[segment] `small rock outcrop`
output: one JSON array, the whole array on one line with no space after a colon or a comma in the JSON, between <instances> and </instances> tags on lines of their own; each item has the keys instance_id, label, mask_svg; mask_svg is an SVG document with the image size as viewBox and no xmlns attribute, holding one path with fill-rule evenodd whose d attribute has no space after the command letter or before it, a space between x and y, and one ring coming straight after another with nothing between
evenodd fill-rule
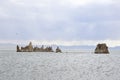
<instances>
[{"instance_id":1,"label":"small rock outcrop","mask_svg":"<svg viewBox=\"0 0 120 80\"><path fill-rule=\"evenodd\" d=\"M61 53L62 52L60 48L58 46L56 49L56 53L60 52Z\"/></svg>"},{"instance_id":2,"label":"small rock outcrop","mask_svg":"<svg viewBox=\"0 0 120 80\"><path fill-rule=\"evenodd\" d=\"M97 53L100 54L98 53L103 53L108 54L109 53L107 45L104 43L100 44L98 44L95 50L96 55Z\"/></svg>"},{"instance_id":3,"label":"small rock outcrop","mask_svg":"<svg viewBox=\"0 0 120 80\"><path fill-rule=\"evenodd\" d=\"M29 45L25 46L26 47L21 47L20 53L21 52L33 52L33 49L32 42L30 42Z\"/></svg>"},{"instance_id":4,"label":"small rock outcrop","mask_svg":"<svg viewBox=\"0 0 120 80\"><path fill-rule=\"evenodd\" d=\"M18 45L17 45L16 49L17 47L17 52L21 52L21 51Z\"/></svg>"},{"instance_id":5,"label":"small rock outcrop","mask_svg":"<svg viewBox=\"0 0 120 80\"><path fill-rule=\"evenodd\" d=\"M54 52L52 48L53 47L47 47L43 50L46 52Z\"/></svg>"},{"instance_id":6,"label":"small rock outcrop","mask_svg":"<svg viewBox=\"0 0 120 80\"><path fill-rule=\"evenodd\" d=\"M28 46L28 48L29 52L33 52L33 46L31 41Z\"/></svg>"}]
</instances>

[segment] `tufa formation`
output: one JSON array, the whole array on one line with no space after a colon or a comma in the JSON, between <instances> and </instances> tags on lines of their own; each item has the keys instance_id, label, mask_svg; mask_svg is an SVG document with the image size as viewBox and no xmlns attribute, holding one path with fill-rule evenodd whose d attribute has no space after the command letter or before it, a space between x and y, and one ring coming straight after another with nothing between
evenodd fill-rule
<instances>
[{"instance_id":1,"label":"tufa formation","mask_svg":"<svg viewBox=\"0 0 120 80\"><path fill-rule=\"evenodd\" d=\"M100 54L98 53L103 53L108 54L109 53L107 45L104 43L100 44L98 44L95 50L96 55L97 53Z\"/></svg>"},{"instance_id":2,"label":"tufa formation","mask_svg":"<svg viewBox=\"0 0 120 80\"><path fill-rule=\"evenodd\" d=\"M60 52L61 53L62 52L60 48L58 46L56 49L56 53Z\"/></svg>"},{"instance_id":3,"label":"tufa formation","mask_svg":"<svg viewBox=\"0 0 120 80\"><path fill-rule=\"evenodd\" d=\"M29 45L25 46L26 47L21 47L21 50L20 48L17 44L16 50L17 48L17 52L54 52L52 48L53 47L48 47L44 48L43 44L40 48L38 47L33 47L32 42L30 42ZM57 46L56 52L62 52L60 48L58 47Z\"/></svg>"}]
</instances>

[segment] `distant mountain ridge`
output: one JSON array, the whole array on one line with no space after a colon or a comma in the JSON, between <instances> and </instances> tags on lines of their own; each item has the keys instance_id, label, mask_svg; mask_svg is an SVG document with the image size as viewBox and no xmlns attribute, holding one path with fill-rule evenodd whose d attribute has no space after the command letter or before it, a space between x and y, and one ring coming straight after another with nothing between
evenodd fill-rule
<instances>
[{"instance_id":1,"label":"distant mountain ridge","mask_svg":"<svg viewBox=\"0 0 120 80\"><path fill-rule=\"evenodd\" d=\"M62 49L91 49L93 50L97 47L95 46L91 46L93 45L89 46L87 45L73 46L67 46L55 45L51 45L53 48L57 46L58 46ZM16 49L17 44L12 44L8 43L10 44L6 43L0 43L0 49L5 48L12 48ZM109 49L120 49L120 46L113 47L109 47L108 45ZM33 43L34 48L36 46L43 46L41 45L34 45ZM20 44L20 46L25 46L22 44ZM45 44L45 46L46 46L46 45Z\"/></svg>"}]
</instances>

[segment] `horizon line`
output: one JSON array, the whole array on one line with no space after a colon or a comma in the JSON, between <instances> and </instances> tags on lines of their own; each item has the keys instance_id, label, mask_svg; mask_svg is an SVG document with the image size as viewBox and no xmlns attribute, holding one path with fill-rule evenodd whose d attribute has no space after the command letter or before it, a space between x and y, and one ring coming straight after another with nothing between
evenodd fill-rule
<instances>
[{"instance_id":1,"label":"horizon line","mask_svg":"<svg viewBox=\"0 0 120 80\"><path fill-rule=\"evenodd\" d=\"M95 46L100 43L106 43L107 45L107 46L111 47L115 47L120 46L120 40L112 40L106 39L108 40L74 40L70 41L64 40L0 40L0 44L14 44L18 45L16 44L20 45L29 44L27 43L32 42L33 45L52 45L67 46Z\"/></svg>"}]
</instances>

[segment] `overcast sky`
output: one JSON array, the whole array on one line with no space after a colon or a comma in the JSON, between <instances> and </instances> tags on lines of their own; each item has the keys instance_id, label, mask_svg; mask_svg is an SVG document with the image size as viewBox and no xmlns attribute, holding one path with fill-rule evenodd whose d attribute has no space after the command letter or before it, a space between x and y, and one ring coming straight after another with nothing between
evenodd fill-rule
<instances>
[{"instance_id":1,"label":"overcast sky","mask_svg":"<svg viewBox=\"0 0 120 80\"><path fill-rule=\"evenodd\" d=\"M23 40L46 41L87 41L94 41L92 42L106 41L110 43L108 44L114 44L110 41L116 42L117 40L117 43L113 45L120 45L120 1L118 0L0 0L0 40L1 42L6 41L19 40Z\"/></svg>"}]
</instances>

